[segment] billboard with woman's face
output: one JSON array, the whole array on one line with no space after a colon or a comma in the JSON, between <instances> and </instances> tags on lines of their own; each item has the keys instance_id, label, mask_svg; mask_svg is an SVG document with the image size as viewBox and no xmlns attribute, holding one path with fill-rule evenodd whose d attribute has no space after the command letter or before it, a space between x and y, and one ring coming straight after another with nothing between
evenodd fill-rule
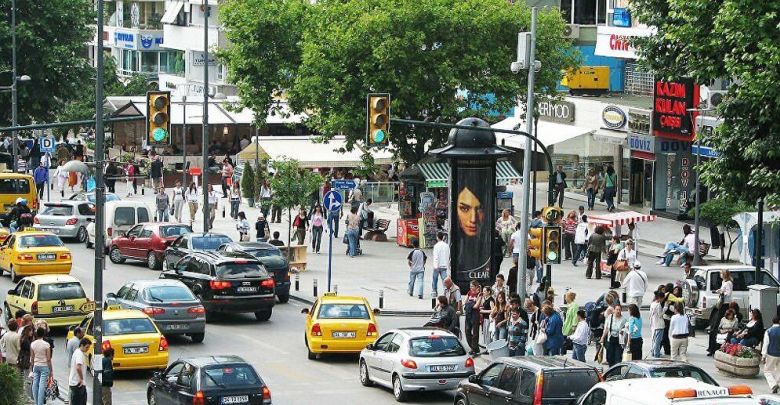
<instances>
[{"instance_id":1,"label":"billboard with woman's face","mask_svg":"<svg viewBox=\"0 0 780 405\"><path fill-rule=\"evenodd\" d=\"M460 285L466 284L472 280L477 280L483 283L492 280L491 262L492 242L492 222L494 214L494 167L476 167L460 166L455 169L455 174L452 179L451 189L453 193L453 202L451 235L453 279Z\"/></svg>"}]
</instances>

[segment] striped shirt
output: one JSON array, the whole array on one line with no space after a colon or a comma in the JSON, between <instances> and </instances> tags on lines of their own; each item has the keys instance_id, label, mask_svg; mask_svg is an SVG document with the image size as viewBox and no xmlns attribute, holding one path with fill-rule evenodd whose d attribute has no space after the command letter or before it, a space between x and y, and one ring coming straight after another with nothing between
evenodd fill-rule
<instances>
[{"instance_id":1,"label":"striped shirt","mask_svg":"<svg viewBox=\"0 0 780 405\"><path fill-rule=\"evenodd\" d=\"M564 224L564 229L565 233L571 234L575 234L576 230L578 224L576 220L567 219Z\"/></svg>"}]
</instances>

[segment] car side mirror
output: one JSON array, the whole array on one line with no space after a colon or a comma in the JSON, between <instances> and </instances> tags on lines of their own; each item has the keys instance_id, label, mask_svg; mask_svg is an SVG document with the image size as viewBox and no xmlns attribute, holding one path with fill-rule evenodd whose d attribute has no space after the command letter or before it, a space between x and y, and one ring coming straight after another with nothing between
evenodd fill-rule
<instances>
[{"instance_id":1,"label":"car side mirror","mask_svg":"<svg viewBox=\"0 0 780 405\"><path fill-rule=\"evenodd\" d=\"M304 308L301 310L301 314L306 314L306 315L310 314L310 312L309 308Z\"/></svg>"},{"instance_id":2,"label":"car side mirror","mask_svg":"<svg viewBox=\"0 0 780 405\"><path fill-rule=\"evenodd\" d=\"M382 311L378 308L374 308L373 310L373 314L375 315L379 315L381 312Z\"/></svg>"},{"instance_id":3,"label":"car side mirror","mask_svg":"<svg viewBox=\"0 0 780 405\"><path fill-rule=\"evenodd\" d=\"M10 289L9 291L8 289L7 295L12 296L12 295L16 295L16 290L14 289Z\"/></svg>"},{"instance_id":4,"label":"car side mirror","mask_svg":"<svg viewBox=\"0 0 780 405\"><path fill-rule=\"evenodd\" d=\"M111 293L107 293L106 298L111 299L116 299L116 297L115 293L109 292Z\"/></svg>"},{"instance_id":5,"label":"car side mirror","mask_svg":"<svg viewBox=\"0 0 780 405\"><path fill-rule=\"evenodd\" d=\"M169 240L165 240L167 241L164 241L164 244L167 248L167 246L171 246L173 242L174 241Z\"/></svg>"},{"instance_id":6,"label":"car side mirror","mask_svg":"<svg viewBox=\"0 0 780 405\"><path fill-rule=\"evenodd\" d=\"M375 350L375 348L373 344L372 343L368 344L365 348L368 350L373 350L371 351Z\"/></svg>"},{"instance_id":7,"label":"car side mirror","mask_svg":"<svg viewBox=\"0 0 780 405\"><path fill-rule=\"evenodd\" d=\"M155 378L159 378L158 379L162 377L162 372L158 371L156 371L153 373L153 377Z\"/></svg>"},{"instance_id":8,"label":"car side mirror","mask_svg":"<svg viewBox=\"0 0 780 405\"><path fill-rule=\"evenodd\" d=\"M471 383L477 384L479 383L479 379L478 375L474 374L475 375L471 375L468 377L468 381Z\"/></svg>"}]
</instances>

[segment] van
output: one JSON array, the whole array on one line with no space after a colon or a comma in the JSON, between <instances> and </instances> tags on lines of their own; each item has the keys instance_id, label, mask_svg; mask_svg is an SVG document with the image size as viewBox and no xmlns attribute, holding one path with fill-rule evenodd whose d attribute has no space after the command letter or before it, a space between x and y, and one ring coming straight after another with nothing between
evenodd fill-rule
<instances>
[{"instance_id":1,"label":"van","mask_svg":"<svg viewBox=\"0 0 780 405\"><path fill-rule=\"evenodd\" d=\"M739 385L728 387L721 387L707 384L690 377L680 378L665 378L638 378L615 381L603 382L595 385L577 401L577 405L665 405L669 404L704 405L753 405L757 403L756 399L752 397L752 389L745 385Z\"/></svg>"},{"instance_id":2,"label":"van","mask_svg":"<svg viewBox=\"0 0 780 405\"><path fill-rule=\"evenodd\" d=\"M124 235L128 230L138 223L149 222L153 217L153 212L144 202L119 200L106 202L104 206L105 214L104 231L104 249L108 249L113 238ZM95 224L93 220L87 226L87 238L85 243L88 248L93 247L96 233Z\"/></svg>"},{"instance_id":3,"label":"van","mask_svg":"<svg viewBox=\"0 0 780 405\"><path fill-rule=\"evenodd\" d=\"M0 174L0 204L2 204L2 212L0 215L4 221L9 212L16 203L17 198L23 198L27 200L29 208L35 213L38 208L38 203L37 192L32 175L17 173L4 172Z\"/></svg>"}]
</instances>

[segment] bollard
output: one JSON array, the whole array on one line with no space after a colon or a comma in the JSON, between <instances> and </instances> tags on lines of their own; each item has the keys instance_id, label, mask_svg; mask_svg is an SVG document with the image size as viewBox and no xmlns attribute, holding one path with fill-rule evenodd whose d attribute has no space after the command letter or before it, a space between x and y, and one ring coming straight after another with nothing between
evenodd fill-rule
<instances>
[{"instance_id":1,"label":"bollard","mask_svg":"<svg viewBox=\"0 0 780 405\"><path fill-rule=\"evenodd\" d=\"M625 306L627 302L627 293L625 289L624 289L622 293L622 301L621 301Z\"/></svg>"},{"instance_id":2,"label":"bollard","mask_svg":"<svg viewBox=\"0 0 780 405\"><path fill-rule=\"evenodd\" d=\"M142 194L143 195L145 194L145 190L143 185L141 188Z\"/></svg>"},{"instance_id":3,"label":"bollard","mask_svg":"<svg viewBox=\"0 0 780 405\"><path fill-rule=\"evenodd\" d=\"M300 285L300 278L298 273L296 273L295 276L295 291L299 291Z\"/></svg>"},{"instance_id":4,"label":"bollard","mask_svg":"<svg viewBox=\"0 0 780 405\"><path fill-rule=\"evenodd\" d=\"M384 301L384 292L381 288L379 291L379 309L383 309Z\"/></svg>"},{"instance_id":5,"label":"bollard","mask_svg":"<svg viewBox=\"0 0 780 405\"><path fill-rule=\"evenodd\" d=\"M318 292L317 279L315 279L317 278L313 279L313 296L316 297L318 296Z\"/></svg>"},{"instance_id":6,"label":"bollard","mask_svg":"<svg viewBox=\"0 0 780 405\"><path fill-rule=\"evenodd\" d=\"M436 306L437 299L436 297L432 297L431 300L431 309L434 309Z\"/></svg>"},{"instance_id":7,"label":"bollard","mask_svg":"<svg viewBox=\"0 0 780 405\"><path fill-rule=\"evenodd\" d=\"M338 286L339 285L335 284L333 286L333 292L336 294L338 294Z\"/></svg>"}]
</instances>

